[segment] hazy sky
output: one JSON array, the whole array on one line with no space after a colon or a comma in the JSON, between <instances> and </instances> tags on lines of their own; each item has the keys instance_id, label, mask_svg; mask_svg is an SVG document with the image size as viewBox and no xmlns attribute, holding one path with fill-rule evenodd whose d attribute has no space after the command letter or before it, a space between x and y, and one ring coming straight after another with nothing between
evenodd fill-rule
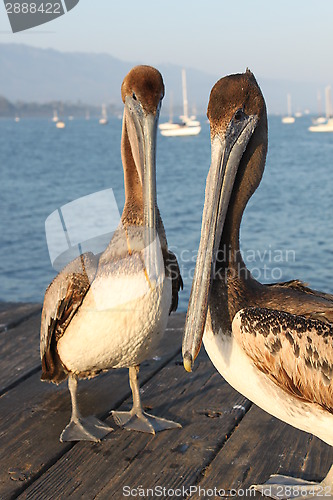
<instances>
[{"instance_id":1,"label":"hazy sky","mask_svg":"<svg viewBox=\"0 0 333 500\"><path fill-rule=\"evenodd\" d=\"M327 0L180 0L170 0L163 2L148 0L137 1L91 0L80 0L79 4L70 12L54 21L34 29L12 35L3 3L0 4L0 43L18 42L46 48L53 48L63 51L106 52L120 59L157 65L161 63L174 63L187 67L194 67L216 75L242 71L248 66L260 77L315 81L333 83L332 49L333 45L333 0Z\"/></svg>"}]
</instances>

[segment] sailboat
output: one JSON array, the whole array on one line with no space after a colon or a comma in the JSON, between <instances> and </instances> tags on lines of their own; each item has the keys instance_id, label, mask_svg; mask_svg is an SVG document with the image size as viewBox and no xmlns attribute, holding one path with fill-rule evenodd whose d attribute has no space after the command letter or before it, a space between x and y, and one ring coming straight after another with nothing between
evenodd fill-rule
<instances>
[{"instance_id":1,"label":"sailboat","mask_svg":"<svg viewBox=\"0 0 333 500\"><path fill-rule=\"evenodd\" d=\"M60 129L64 129L66 125L65 122L59 119L58 114L56 109L54 109L53 114L52 122L54 122L56 126L56 128ZM60 108L60 114L63 114L63 105L61 105Z\"/></svg>"},{"instance_id":2,"label":"sailboat","mask_svg":"<svg viewBox=\"0 0 333 500\"><path fill-rule=\"evenodd\" d=\"M295 118L292 116L291 109L291 96L289 93L287 96L287 103L288 111L288 115L283 117L282 119L282 123L287 124L291 124L295 122Z\"/></svg>"},{"instance_id":3,"label":"sailboat","mask_svg":"<svg viewBox=\"0 0 333 500\"><path fill-rule=\"evenodd\" d=\"M320 121L317 120L314 125L310 126L308 130L311 132L333 132L333 126L332 105L331 90L331 86L327 86L325 89L325 100L326 114L326 118L324 122L322 120Z\"/></svg>"},{"instance_id":4,"label":"sailboat","mask_svg":"<svg viewBox=\"0 0 333 500\"><path fill-rule=\"evenodd\" d=\"M159 124L159 129L162 130L166 130L177 129L179 125L178 123L174 123L173 120L173 95L172 91L170 91L169 104L169 121L164 123Z\"/></svg>"},{"instance_id":5,"label":"sailboat","mask_svg":"<svg viewBox=\"0 0 333 500\"><path fill-rule=\"evenodd\" d=\"M184 68L182 71L182 79L183 101L183 115L180 116L181 122L179 123L174 123L172 119L172 98L170 103L171 105L170 117L168 122L160 124L159 127L160 131L163 136L189 136L198 135L201 130L201 126L199 122L194 115L190 116L188 114L187 86L186 81L186 73Z\"/></svg>"},{"instance_id":6,"label":"sailboat","mask_svg":"<svg viewBox=\"0 0 333 500\"><path fill-rule=\"evenodd\" d=\"M324 115L323 117L322 108L322 103L321 94L319 90L317 94L318 110L318 114L317 118L313 119L312 121L314 125L322 124L326 122L327 120L327 119Z\"/></svg>"},{"instance_id":7,"label":"sailboat","mask_svg":"<svg viewBox=\"0 0 333 500\"><path fill-rule=\"evenodd\" d=\"M106 108L105 104L102 105L102 109L101 118L99 120L99 124L104 125L106 125L108 122L108 120Z\"/></svg>"}]
</instances>

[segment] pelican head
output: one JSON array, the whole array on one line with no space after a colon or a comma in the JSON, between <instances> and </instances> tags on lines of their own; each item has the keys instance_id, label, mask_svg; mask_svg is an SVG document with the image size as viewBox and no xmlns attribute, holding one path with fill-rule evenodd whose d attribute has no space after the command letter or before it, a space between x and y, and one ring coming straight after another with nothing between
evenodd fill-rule
<instances>
[{"instance_id":1,"label":"pelican head","mask_svg":"<svg viewBox=\"0 0 333 500\"><path fill-rule=\"evenodd\" d=\"M211 135L211 164L207 178L202 223L201 236L188 309L183 340L183 358L185 370L191 371L193 363L199 352L204 331L212 282L214 278L217 256L225 223L233 213L232 221L237 220L234 214L238 213L239 225L244 208L248 200L259 184L263 173L267 147L267 120L265 103L262 94L253 74L248 70L243 74L231 75L221 79L216 83L211 92L207 114L210 123Z\"/></svg>"},{"instance_id":2,"label":"pelican head","mask_svg":"<svg viewBox=\"0 0 333 500\"><path fill-rule=\"evenodd\" d=\"M149 66L135 66L126 76L122 84L121 93L124 104L124 111L123 126L126 131L123 135L125 144L122 148L123 161L124 167L130 165L129 159L123 157L130 154L132 162L134 161L138 181L143 199L144 225L149 228L147 246L156 238L156 137L160 108L164 93L164 85L162 77L158 70ZM125 176L134 176L133 171L125 172ZM133 186L133 181L129 185ZM129 149L127 142L129 140Z\"/></svg>"}]
</instances>

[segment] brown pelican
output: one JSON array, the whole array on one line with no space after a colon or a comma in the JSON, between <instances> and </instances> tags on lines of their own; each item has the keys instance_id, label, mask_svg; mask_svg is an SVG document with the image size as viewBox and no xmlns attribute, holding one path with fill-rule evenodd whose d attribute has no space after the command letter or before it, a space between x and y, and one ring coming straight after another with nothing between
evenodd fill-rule
<instances>
[{"instance_id":1,"label":"brown pelican","mask_svg":"<svg viewBox=\"0 0 333 500\"><path fill-rule=\"evenodd\" d=\"M83 254L64 268L47 289L42 312L41 331L42 380L58 383L67 378L72 402L72 414L70 422L61 435L61 441L91 440L98 441L113 429L94 417L83 418L78 410L76 392L78 378L88 378L111 368L128 367L130 384L133 396L133 409L129 412L113 412L115 421L127 429L153 433L160 430L182 426L176 423L147 414L142 410L139 391L138 375L140 363L152 355L164 332L169 313L177 309L178 295L182 282L176 258L168 249L166 237L156 198L156 157L155 150L157 126L164 87L162 77L156 69L148 66L139 66L132 69L124 79L121 90L124 108L121 148L125 187L125 204L120 223L105 251L99 257L89 253Z\"/></svg>"},{"instance_id":2,"label":"brown pelican","mask_svg":"<svg viewBox=\"0 0 333 500\"><path fill-rule=\"evenodd\" d=\"M312 290L298 280L265 286L254 279L244 264L240 251L239 234L242 215L248 201L258 186L264 170L268 142L266 106L262 94L253 74L248 70L243 74L232 75L219 80L212 89L207 113L211 130L211 165L207 179L200 242L183 339L183 356L185 369L190 372L203 340L207 352L216 368L234 388L272 415L302 430L313 433L328 444L333 445L333 296ZM333 467L321 486L333 487ZM280 483L275 476L273 482ZM289 482L285 476L282 481Z\"/></svg>"}]
</instances>

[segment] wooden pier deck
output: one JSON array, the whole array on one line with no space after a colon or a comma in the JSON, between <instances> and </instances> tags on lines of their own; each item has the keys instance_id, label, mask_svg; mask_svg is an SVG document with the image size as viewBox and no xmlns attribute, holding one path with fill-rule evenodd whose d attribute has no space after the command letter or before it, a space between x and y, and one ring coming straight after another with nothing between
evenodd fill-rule
<instances>
[{"instance_id":1,"label":"wooden pier deck","mask_svg":"<svg viewBox=\"0 0 333 500\"><path fill-rule=\"evenodd\" d=\"M79 382L79 404L83 414L94 414L107 421L116 429L102 442L59 443L59 435L70 418L70 401L66 382L58 386L40 382L39 331L41 305L36 304L0 304L0 415L0 500L16 498L40 500L45 499L117 499L140 495L139 487L144 489L147 498L240 498L251 495L245 491L252 483L265 481L271 473L291 473L307 479L320 480L325 476L333 460L333 449L312 436L294 429L266 414L232 389L219 375L202 349L192 374L185 373L180 354L184 314L174 314L170 318L163 346L155 358L144 363L140 371L140 378L143 404L151 413L178 421L184 428L161 432L155 436L122 430L115 425L109 410L130 407L127 369L113 370L89 381Z\"/></svg>"}]
</instances>

